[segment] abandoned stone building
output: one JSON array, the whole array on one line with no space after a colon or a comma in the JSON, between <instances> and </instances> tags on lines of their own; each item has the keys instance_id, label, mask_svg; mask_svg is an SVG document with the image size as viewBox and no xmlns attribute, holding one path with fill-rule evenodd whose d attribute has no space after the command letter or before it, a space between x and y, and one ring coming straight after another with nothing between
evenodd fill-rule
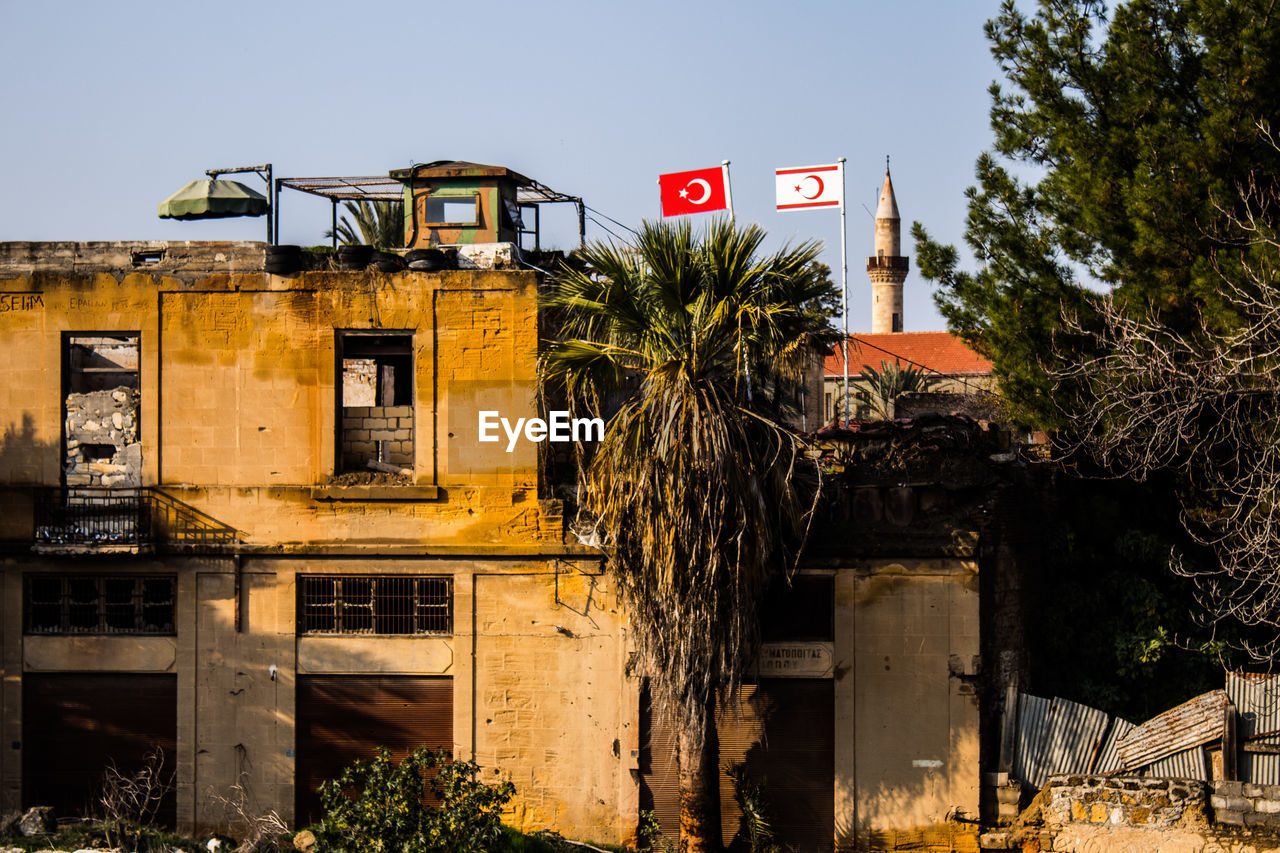
<instances>
[{"instance_id":1,"label":"abandoned stone building","mask_svg":"<svg viewBox=\"0 0 1280 853\"><path fill-rule=\"evenodd\" d=\"M0 808L49 803L65 814L91 812L105 766L133 767L158 746L176 782L162 818L188 833L226 826L217 795L243 783L255 808L276 810L293 826L318 817L317 784L382 744L401 754L418 745L442 746L517 784L509 823L617 844L633 837L643 808L673 832L676 782L669 736L649 716L641 683L628 672L627 626L596 552L569 536L536 444L479 442L478 413L536 416L537 275L512 261L487 269L266 271L269 248L260 243L0 243L0 357L6 363L0 467L0 664L3 670ZM956 816L979 815L984 636L1002 558L998 524L982 528L998 478L989 434L954 421L950 445L971 467L932 464L845 484L812 557L770 614L758 680L722 725L722 763L767 779L780 833L805 850L845 849L895 830L976 837ZM732 787L722 779L726 842L738 828ZM870 454L867 434L841 452Z\"/></svg>"}]
</instances>

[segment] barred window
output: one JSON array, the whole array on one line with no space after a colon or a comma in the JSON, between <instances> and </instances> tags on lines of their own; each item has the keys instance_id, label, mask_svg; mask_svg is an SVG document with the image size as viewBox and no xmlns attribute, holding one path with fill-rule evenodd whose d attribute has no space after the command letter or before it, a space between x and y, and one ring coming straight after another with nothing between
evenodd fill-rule
<instances>
[{"instance_id":1,"label":"barred window","mask_svg":"<svg viewBox=\"0 0 1280 853\"><path fill-rule=\"evenodd\" d=\"M26 576L25 615L26 634L175 634L174 617L176 578L172 576L139 575L127 576L49 575L42 574Z\"/></svg>"},{"instance_id":2,"label":"barred window","mask_svg":"<svg viewBox=\"0 0 1280 853\"><path fill-rule=\"evenodd\" d=\"M452 633L452 578L439 576L370 576L327 575L299 577L300 632L310 634L424 634L447 635Z\"/></svg>"}]
</instances>

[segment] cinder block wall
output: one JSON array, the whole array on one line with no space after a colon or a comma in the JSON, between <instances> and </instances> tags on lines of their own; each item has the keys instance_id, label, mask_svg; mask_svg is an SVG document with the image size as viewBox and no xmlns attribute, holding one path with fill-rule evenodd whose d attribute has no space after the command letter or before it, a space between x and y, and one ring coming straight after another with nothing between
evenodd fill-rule
<instances>
[{"instance_id":1,"label":"cinder block wall","mask_svg":"<svg viewBox=\"0 0 1280 853\"><path fill-rule=\"evenodd\" d=\"M389 406L385 407L344 407L342 411L342 470L347 471L368 470L367 460L379 459L379 444L386 441L385 454L381 461L411 469L414 463L414 412L412 406Z\"/></svg>"}]
</instances>

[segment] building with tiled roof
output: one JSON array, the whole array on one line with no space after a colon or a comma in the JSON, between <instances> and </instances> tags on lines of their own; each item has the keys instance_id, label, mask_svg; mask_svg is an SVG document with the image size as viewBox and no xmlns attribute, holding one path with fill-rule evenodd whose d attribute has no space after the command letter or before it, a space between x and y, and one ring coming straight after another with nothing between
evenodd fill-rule
<instances>
[{"instance_id":1,"label":"building with tiled roof","mask_svg":"<svg viewBox=\"0 0 1280 853\"><path fill-rule=\"evenodd\" d=\"M991 363L970 348L956 336L946 331L924 332L864 333L850 335L849 368L851 386L861 380L867 366L879 371L883 364L898 364L904 369L909 367L939 377L940 381L932 390L959 394L993 390L995 386ZM835 418L836 404L842 392L844 363L842 353L838 347L824 359L824 410L827 423ZM855 418L867 416L855 410Z\"/></svg>"}]
</instances>

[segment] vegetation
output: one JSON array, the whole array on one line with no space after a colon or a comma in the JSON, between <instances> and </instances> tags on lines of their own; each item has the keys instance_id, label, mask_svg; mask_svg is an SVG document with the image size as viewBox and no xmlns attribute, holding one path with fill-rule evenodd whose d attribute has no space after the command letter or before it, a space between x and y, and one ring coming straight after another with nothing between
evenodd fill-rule
<instances>
[{"instance_id":1,"label":"vegetation","mask_svg":"<svg viewBox=\"0 0 1280 853\"><path fill-rule=\"evenodd\" d=\"M0 841L6 850L19 850L34 853L38 851L60 850L71 851L89 849L110 849L116 837L110 843L100 821L86 820L79 823L60 823L55 833L46 835L23 836L19 834L0 835ZM204 846L200 841L152 826L130 835L127 839L128 846L117 849L127 850L133 853L172 853L176 850L204 853Z\"/></svg>"},{"instance_id":2,"label":"vegetation","mask_svg":"<svg viewBox=\"0 0 1280 853\"><path fill-rule=\"evenodd\" d=\"M1197 606L1216 643L1227 642L1257 662L1274 663L1280 655L1280 532L1275 523L1280 486L1280 430L1275 415L1280 405L1280 294L1274 272L1280 259L1280 230L1272 212L1275 200L1263 198L1247 223L1255 241L1253 258L1239 263L1243 281L1223 276L1222 296L1239 321L1239 329L1215 334L1205 329L1182 333L1153 312L1124 313L1111 298L1098 301L1098 330L1076 329L1093 340L1100 353L1054 371L1062 399L1077 415L1077 450L1113 473L1139 480L1171 481L1180 501L1181 519L1194 548L1180 548L1173 563L1178 572L1196 582Z\"/></svg>"},{"instance_id":3,"label":"vegetation","mask_svg":"<svg viewBox=\"0 0 1280 853\"><path fill-rule=\"evenodd\" d=\"M373 759L352 763L339 778L322 784L320 794L326 815L315 832L318 849L331 853L484 853L494 848L503 836L499 814L516 790L509 781L490 786L479 781L479 767L474 762L456 761L446 751L419 748L396 765L385 747Z\"/></svg>"},{"instance_id":4,"label":"vegetation","mask_svg":"<svg viewBox=\"0 0 1280 853\"><path fill-rule=\"evenodd\" d=\"M854 399L856 411L861 418L864 411L869 412L875 419L890 420L894 418L896 401L902 394L927 392L938 386L941 380L938 376L912 366L903 367L896 359L892 365L882 359L879 370L863 364L861 374L851 395Z\"/></svg>"},{"instance_id":5,"label":"vegetation","mask_svg":"<svg viewBox=\"0 0 1280 853\"><path fill-rule=\"evenodd\" d=\"M401 201L347 201L342 203L346 212L337 223L336 236L342 245L369 245L381 250L404 247L405 241L404 207ZM327 230L324 236L331 239L334 235L334 230Z\"/></svg>"},{"instance_id":6,"label":"vegetation","mask_svg":"<svg viewBox=\"0 0 1280 853\"><path fill-rule=\"evenodd\" d=\"M1050 488L1052 502L1040 529L1042 570L1027 574L1024 591L1029 629L1027 639L1031 681L1029 692L1079 701L1139 723L1192 697L1223 685L1218 645L1189 640L1202 634L1191 614L1195 594L1190 582L1169 575L1169 546L1194 547L1178 526L1174 491L1166 477L1144 485L1124 481L1055 477Z\"/></svg>"},{"instance_id":7,"label":"vegetation","mask_svg":"<svg viewBox=\"0 0 1280 853\"><path fill-rule=\"evenodd\" d=\"M1113 288L1121 311L1151 311L1174 329L1220 331L1231 328L1236 318L1221 298L1221 272L1237 263L1229 256L1249 249L1222 239L1224 217L1243 210L1237 190L1258 175L1269 185L1280 172L1280 156L1256 126L1280 107L1280 31L1271 0L1128 0L1109 14L1100 0L1040 0L1035 15L1027 16L1008 0L985 30L1004 79L991 87L994 150L979 157L965 238L980 265L976 272L960 271L956 249L933 242L920 222L913 227L920 271L939 285L937 301L952 330L992 361L1002 393L1023 420L1039 425L1070 424L1071 416L1051 404L1049 371L1088 356L1093 343L1088 337L1062 335L1064 308L1091 327L1093 311L1087 281Z\"/></svg>"},{"instance_id":8,"label":"vegetation","mask_svg":"<svg viewBox=\"0 0 1280 853\"><path fill-rule=\"evenodd\" d=\"M979 158L965 237L981 266L974 272L959 271L956 249L934 243L919 222L915 226L920 270L940 284L937 300L952 329L992 360L1005 399L1026 423L1059 427L1059 442L1093 473L1156 480L1177 491L1181 519L1194 547L1177 551L1174 567L1197 583L1187 606L1209 624L1214 647L1227 640L1261 661L1273 662L1280 653L1280 536L1272 525L1280 480L1274 419L1280 388L1274 381L1280 342L1280 309L1275 274L1280 258L1276 212L1280 153L1267 122L1280 104L1280 31L1271 0L1127 0L1109 13L1098 0L1041 0L1030 17L1007 0L986 31L1005 81L992 87L993 152ZM1177 537L1163 541L1166 559Z\"/></svg>"},{"instance_id":9,"label":"vegetation","mask_svg":"<svg viewBox=\"0 0 1280 853\"><path fill-rule=\"evenodd\" d=\"M735 840L745 842L748 853L781 853L782 847L777 843L772 823L772 809L767 796L765 779L755 780L747 775L745 764L738 764L728 770L734 789L734 797L741 813L741 826Z\"/></svg>"},{"instance_id":10,"label":"vegetation","mask_svg":"<svg viewBox=\"0 0 1280 853\"><path fill-rule=\"evenodd\" d=\"M165 767L164 751L157 747L149 751L140 767L131 773L122 772L112 763L104 771L102 786L98 801L103 816L100 825L108 845L122 849L141 850L147 837L154 834L156 818L165 800L172 795L174 788L174 771Z\"/></svg>"},{"instance_id":11,"label":"vegetation","mask_svg":"<svg viewBox=\"0 0 1280 853\"><path fill-rule=\"evenodd\" d=\"M678 745L682 846L692 853L719 849L718 760L714 710L741 684L758 646L757 604L770 579L790 563L801 542L815 497L804 463L802 440L781 424L787 388L832 333L804 307L830 286L815 275L816 246L808 244L760 258L757 254L765 233L720 219L696 237L687 223L644 224L633 245L593 244L580 253L586 269L566 269L547 294L546 305L562 337L549 345L540 364L544 381L568 396L570 407L606 416L605 437L582 462L579 495L583 538L600 543L630 615L640 672L648 678L656 710L670 719Z\"/></svg>"}]
</instances>

